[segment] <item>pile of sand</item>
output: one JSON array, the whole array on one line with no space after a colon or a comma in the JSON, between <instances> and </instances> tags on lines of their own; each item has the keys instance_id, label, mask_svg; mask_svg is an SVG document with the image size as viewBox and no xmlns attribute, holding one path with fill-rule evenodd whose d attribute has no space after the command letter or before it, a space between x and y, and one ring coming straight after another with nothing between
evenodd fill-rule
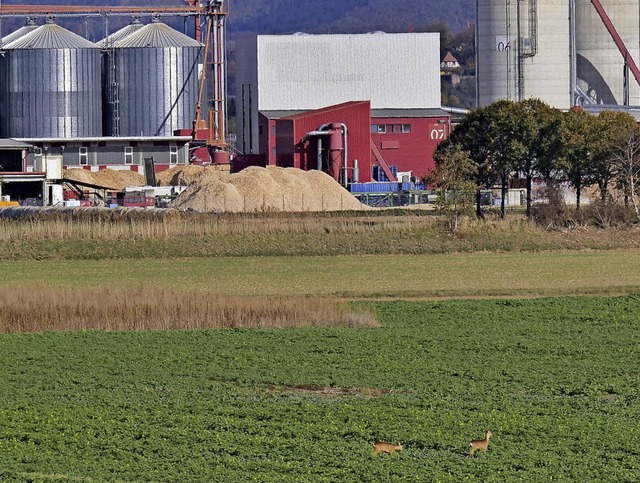
<instances>
[{"instance_id":1,"label":"pile of sand","mask_svg":"<svg viewBox=\"0 0 640 483\"><path fill-rule=\"evenodd\" d=\"M235 174L230 174L203 168L200 174L178 198L172 202L171 207L183 210L222 212L275 212L359 210L368 209L328 175L319 171L304 171L294 168L267 167L250 167Z\"/></svg>"},{"instance_id":2,"label":"pile of sand","mask_svg":"<svg viewBox=\"0 0 640 483\"><path fill-rule=\"evenodd\" d=\"M217 171L222 172L229 172L229 165L211 166L206 168L199 165L188 165L184 166L177 166L156 174L156 181L158 186L187 186L196 180L199 176L205 172Z\"/></svg>"},{"instance_id":3,"label":"pile of sand","mask_svg":"<svg viewBox=\"0 0 640 483\"><path fill-rule=\"evenodd\" d=\"M126 187L143 186L146 184L144 176L139 173L129 170L118 170L106 169L95 172L83 169L66 169L63 175L65 179L73 180L119 190Z\"/></svg>"}]
</instances>

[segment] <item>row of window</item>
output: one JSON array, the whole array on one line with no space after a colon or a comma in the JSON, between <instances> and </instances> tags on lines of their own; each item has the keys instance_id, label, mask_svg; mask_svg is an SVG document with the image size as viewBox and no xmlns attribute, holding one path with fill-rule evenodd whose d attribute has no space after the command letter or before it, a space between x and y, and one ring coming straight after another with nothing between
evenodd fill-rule
<instances>
[{"instance_id":1,"label":"row of window","mask_svg":"<svg viewBox=\"0 0 640 483\"><path fill-rule=\"evenodd\" d=\"M133 147L129 146L124 146L124 163L128 165L134 164L133 153L134 155ZM88 147L79 147L79 165L88 165ZM170 164L178 164L178 146L169 146L170 150ZM42 156L43 154L42 148L35 148L34 155L37 156Z\"/></svg>"},{"instance_id":2,"label":"row of window","mask_svg":"<svg viewBox=\"0 0 640 483\"><path fill-rule=\"evenodd\" d=\"M375 134L396 133L411 133L411 124L372 124L371 127L371 132Z\"/></svg>"}]
</instances>

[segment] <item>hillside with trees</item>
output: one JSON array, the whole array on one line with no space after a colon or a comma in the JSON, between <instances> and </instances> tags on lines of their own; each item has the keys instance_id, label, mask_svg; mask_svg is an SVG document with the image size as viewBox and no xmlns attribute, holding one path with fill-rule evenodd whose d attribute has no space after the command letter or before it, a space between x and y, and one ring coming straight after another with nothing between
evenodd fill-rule
<instances>
[{"instance_id":1,"label":"hillside with trees","mask_svg":"<svg viewBox=\"0 0 640 483\"><path fill-rule=\"evenodd\" d=\"M452 0L448 2L440 2L432 0L343 0L331 2L324 0L229 0L230 15L228 24L230 36L241 34L276 34L303 31L314 33L361 33L378 30L389 32L424 31L435 22L444 22L455 32L461 29L474 20L474 2L470 0ZM129 5L147 6L150 4L137 0L47 0L43 3L54 5ZM153 0L153 5L184 5L180 0ZM24 0L4 0L5 4L29 4Z\"/></svg>"}]
</instances>

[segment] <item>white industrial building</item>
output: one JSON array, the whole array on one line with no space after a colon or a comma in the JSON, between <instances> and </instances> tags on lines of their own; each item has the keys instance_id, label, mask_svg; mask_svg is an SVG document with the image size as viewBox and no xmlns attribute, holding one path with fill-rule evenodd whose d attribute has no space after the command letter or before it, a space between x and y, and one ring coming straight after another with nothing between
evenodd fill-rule
<instances>
[{"instance_id":1,"label":"white industrial building","mask_svg":"<svg viewBox=\"0 0 640 483\"><path fill-rule=\"evenodd\" d=\"M237 67L236 100L238 148L249 155L258 144L258 111L312 110L349 101L370 100L372 109L422 109L439 108L441 104L439 33L373 33L353 35L264 35L238 40L236 48Z\"/></svg>"},{"instance_id":2,"label":"white industrial building","mask_svg":"<svg viewBox=\"0 0 640 483\"><path fill-rule=\"evenodd\" d=\"M633 59L637 65L640 58L640 2L636 0L498 0L477 0L477 87L478 105L482 107L501 99L518 100L538 98L555 107L565 109L577 104L588 106L607 105L640 105L640 80L634 79ZM620 38L620 46L613 40L616 35Z\"/></svg>"}]
</instances>

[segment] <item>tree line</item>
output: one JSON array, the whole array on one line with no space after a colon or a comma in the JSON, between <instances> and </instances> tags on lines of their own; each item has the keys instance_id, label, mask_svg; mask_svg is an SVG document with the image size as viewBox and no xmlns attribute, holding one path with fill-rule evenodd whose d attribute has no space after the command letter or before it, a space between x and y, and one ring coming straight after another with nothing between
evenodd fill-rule
<instances>
[{"instance_id":1,"label":"tree line","mask_svg":"<svg viewBox=\"0 0 640 483\"><path fill-rule=\"evenodd\" d=\"M640 219L638 196L640 172L640 125L628 112L605 110L595 116L580 108L574 108L565 112L552 107L537 99L530 99L519 102L502 100L471 112L453 129L449 138L438 146L434 155L436 167L427 179L440 190L449 192L446 201L450 208L461 212L473 204L474 193L476 217L483 217L481 202L481 189L499 185L501 190L500 215L504 217L509 180L524 179L526 188L526 212L528 217L532 216L532 186L534 179L542 180L547 189L548 202L563 182L576 190L576 210L580 212L581 202L585 190L595 188L599 194L598 203L604 206L613 202L613 194L621 194L625 205L633 207L636 217Z\"/></svg>"}]
</instances>

